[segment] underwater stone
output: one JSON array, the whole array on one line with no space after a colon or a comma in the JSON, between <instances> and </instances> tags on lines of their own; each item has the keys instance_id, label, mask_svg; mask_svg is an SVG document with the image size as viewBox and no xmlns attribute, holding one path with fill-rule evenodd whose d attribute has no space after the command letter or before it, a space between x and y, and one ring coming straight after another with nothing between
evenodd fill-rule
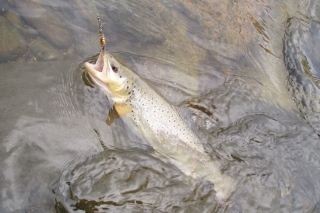
<instances>
[{"instance_id":1,"label":"underwater stone","mask_svg":"<svg viewBox=\"0 0 320 213\"><path fill-rule=\"evenodd\" d=\"M58 60L63 58L63 54L55 49L52 45L41 38L40 37L38 38L30 44L30 49L38 61L43 61Z\"/></svg>"},{"instance_id":2,"label":"underwater stone","mask_svg":"<svg viewBox=\"0 0 320 213\"><path fill-rule=\"evenodd\" d=\"M42 4L29 0L22 0L20 1L15 1L15 4L19 12L28 25L36 29L43 38L47 40L55 46L61 48L67 49L71 45L72 41L72 35L68 28L66 20L63 20L58 14L53 11L53 9L46 5Z\"/></svg>"},{"instance_id":3,"label":"underwater stone","mask_svg":"<svg viewBox=\"0 0 320 213\"><path fill-rule=\"evenodd\" d=\"M4 61L13 60L17 58L23 54L26 50L26 44L25 40L22 36L17 29L16 29L9 23L7 19L1 16L0 17L0 29L1 27L0 36L0 44L1 48L0 49L0 61Z\"/></svg>"}]
</instances>

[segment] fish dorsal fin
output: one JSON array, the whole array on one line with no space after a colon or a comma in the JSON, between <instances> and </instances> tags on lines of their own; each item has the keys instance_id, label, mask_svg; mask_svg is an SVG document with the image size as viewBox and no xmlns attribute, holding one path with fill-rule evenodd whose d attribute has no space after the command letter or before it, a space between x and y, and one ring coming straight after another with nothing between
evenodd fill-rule
<instances>
[{"instance_id":1,"label":"fish dorsal fin","mask_svg":"<svg viewBox=\"0 0 320 213\"><path fill-rule=\"evenodd\" d=\"M133 107L129 105L125 104L120 104L116 103L115 102L114 107L119 115L120 116L124 116L129 113L132 109Z\"/></svg>"}]
</instances>

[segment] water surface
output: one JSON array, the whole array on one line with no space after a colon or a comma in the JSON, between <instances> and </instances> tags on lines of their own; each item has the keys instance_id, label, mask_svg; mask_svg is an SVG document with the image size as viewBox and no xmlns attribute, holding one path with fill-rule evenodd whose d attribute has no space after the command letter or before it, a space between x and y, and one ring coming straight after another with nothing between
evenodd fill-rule
<instances>
[{"instance_id":1,"label":"water surface","mask_svg":"<svg viewBox=\"0 0 320 213\"><path fill-rule=\"evenodd\" d=\"M320 1L232 1L224 2L212 0L202 1L118 1L88 2L79 0L57 1L2 1L0 17L1 30L0 65L0 107L1 165L0 185L1 191L0 212L319 212L320 152L319 130L320 22ZM174 166L152 156L152 149L146 145L132 142L132 137L120 120L109 116L109 111L112 107L106 97L90 80L83 67L83 62L95 59L99 50L96 15L97 11L103 20L108 50L116 56L121 62L135 71L177 108L190 127L206 146L212 159L218 163L222 172L234 178L238 184L232 196L224 204L216 200L215 193L206 181L191 179Z\"/></svg>"}]
</instances>

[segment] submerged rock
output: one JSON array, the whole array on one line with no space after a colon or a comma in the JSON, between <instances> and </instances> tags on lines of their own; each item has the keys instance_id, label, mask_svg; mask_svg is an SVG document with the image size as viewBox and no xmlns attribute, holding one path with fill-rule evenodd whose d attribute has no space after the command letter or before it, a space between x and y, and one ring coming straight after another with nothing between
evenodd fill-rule
<instances>
[{"instance_id":1,"label":"submerged rock","mask_svg":"<svg viewBox=\"0 0 320 213\"><path fill-rule=\"evenodd\" d=\"M97 49L98 51L100 47L99 44L99 36L97 32L97 30L93 32L90 32L77 26L73 26L73 30L75 31L77 35L75 37L76 43L73 47L76 53L85 57L87 57L88 52L97 52Z\"/></svg>"},{"instance_id":2,"label":"submerged rock","mask_svg":"<svg viewBox=\"0 0 320 213\"><path fill-rule=\"evenodd\" d=\"M40 37L30 44L30 49L38 61L46 61L62 59L63 58L63 54L55 49L52 45L41 38Z\"/></svg>"},{"instance_id":3,"label":"submerged rock","mask_svg":"<svg viewBox=\"0 0 320 213\"><path fill-rule=\"evenodd\" d=\"M40 35L50 42L55 46L67 49L71 43L73 38L65 21L48 6L34 1L28 0L21 1L15 1L15 5L21 15L27 23L38 31Z\"/></svg>"},{"instance_id":4,"label":"submerged rock","mask_svg":"<svg viewBox=\"0 0 320 213\"><path fill-rule=\"evenodd\" d=\"M25 24L21 18L17 13L10 11L8 11L5 15L5 16L10 23L16 28L17 28L24 38L27 40L30 38L35 38L38 36L38 32L36 30L29 26Z\"/></svg>"},{"instance_id":5,"label":"submerged rock","mask_svg":"<svg viewBox=\"0 0 320 213\"><path fill-rule=\"evenodd\" d=\"M96 21L97 9L93 7L92 6L92 2L84 0L73 0L68 2L69 6L69 8L62 8L66 10L65 11L64 17L65 16L75 25L84 29L86 29L91 32L96 32L97 30L97 19ZM72 10L69 9L72 8Z\"/></svg>"},{"instance_id":6,"label":"submerged rock","mask_svg":"<svg viewBox=\"0 0 320 213\"><path fill-rule=\"evenodd\" d=\"M18 27L22 27L24 25L23 22L19 16L15 13L11 11L8 11L5 15L5 16L11 24Z\"/></svg>"},{"instance_id":7,"label":"submerged rock","mask_svg":"<svg viewBox=\"0 0 320 213\"><path fill-rule=\"evenodd\" d=\"M23 54L26 50L26 44L25 40L19 32L19 31L14 28L8 21L7 19L1 16L0 17L0 29L1 27L0 36L0 44L1 48L0 49L0 61L4 61L13 60L17 58Z\"/></svg>"}]
</instances>

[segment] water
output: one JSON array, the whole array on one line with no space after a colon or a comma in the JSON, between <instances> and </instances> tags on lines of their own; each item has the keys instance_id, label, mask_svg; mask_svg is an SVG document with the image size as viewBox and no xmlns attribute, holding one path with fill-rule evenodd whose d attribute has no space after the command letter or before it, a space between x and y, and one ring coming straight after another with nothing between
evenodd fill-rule
<instances>
[{"instance_id":1,"label":"water","mask_svg":"<svg viewBox=\"0 0 320 213\"><path fill-rule=\"evenodd\" d=\"M79 0L34 2L26 0L8 1L2 0L0 16L1 31L0 64L1 78L0 113L0 165L1 169L0 182L1 193L0 212L219 212L319 212L320 157L319 124L319 80L320 2L315 0L293 1L177 1L120 1L88 2ZM188 124L206 146L212 159L218 163L222 172L236 180L238 184L230 199L224 203L217 201L209 182L189 178L173 165L154 157L149 146L131 142L132 137L121 121L108 112L112 107L104 95L90 80L84 71L83 62L94 59L99 50L96 15L97 11L103 20L108 49L123 63L133 69L178 108Z\"/></svg>"}]
</instances>

